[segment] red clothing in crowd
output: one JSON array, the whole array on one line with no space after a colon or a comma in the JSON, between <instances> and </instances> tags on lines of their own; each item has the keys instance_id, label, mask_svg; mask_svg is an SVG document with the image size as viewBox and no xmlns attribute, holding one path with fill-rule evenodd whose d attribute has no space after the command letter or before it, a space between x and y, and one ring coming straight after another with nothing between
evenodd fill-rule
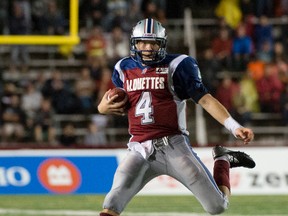
<instances>
[{"instance_id":1,"label":"red clothing in crowd","mask_svg":"<svg viewBox=\"0 0 288 216\"><path fill-rule=\"evenodd\" d=\"M259 94L259 97L261 109L262 112L278 112L279 108L280 96L283 89L283 85L280 80L274 66L270 64L269 64L265 66L264 73L263 77L256 81L257 90Z\"/></svg>"}]
</instances>

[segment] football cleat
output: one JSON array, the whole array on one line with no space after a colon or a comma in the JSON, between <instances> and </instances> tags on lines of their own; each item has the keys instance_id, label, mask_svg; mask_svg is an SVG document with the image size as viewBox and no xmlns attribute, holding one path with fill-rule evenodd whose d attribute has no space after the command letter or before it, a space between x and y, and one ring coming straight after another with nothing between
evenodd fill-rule
<instances>
[{"instance_id":1,"label":"football cleat","mask_svg":"<svg viewBox=\"0 0 288 216\"><path fill-rule=\"evenodd\" d=\"M255 163L253 159L250 156L243 152L237 151L233 151L218 145L214 147L212 151L213 158L215 159L224 155L227 155L230 163L230 168L239 167L254 168L256 164Z\"/></svg>"}]
</instances>

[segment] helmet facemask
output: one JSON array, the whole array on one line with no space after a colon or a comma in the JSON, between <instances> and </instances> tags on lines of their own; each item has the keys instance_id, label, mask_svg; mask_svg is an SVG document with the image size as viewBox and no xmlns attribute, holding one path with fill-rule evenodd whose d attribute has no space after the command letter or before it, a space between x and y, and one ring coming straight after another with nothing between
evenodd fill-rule
<instances>
[{"instance_id":1,"label":"helmet facemask","mask_svg":"<svg viewBox=\"0 0 288 216\"><path fill-rule=\"evenodd\" d=\"M161 61L165 58L166 54L167 35L165 30L159 22L152 19L146 19L138 22L136 26L133 29L130 41L130 49L131 57L136 61L146 65L149 65L157 63ZM136 46L137 42L142 40L145 41L150 41L148 40L155 41L159 45L159 49L151 51L152 50L138 50ZM142 57L146 57L142 54L145 52L151 52L151 56L149 56L149 59L145 59Z\"/></svg>"}]
</instances>

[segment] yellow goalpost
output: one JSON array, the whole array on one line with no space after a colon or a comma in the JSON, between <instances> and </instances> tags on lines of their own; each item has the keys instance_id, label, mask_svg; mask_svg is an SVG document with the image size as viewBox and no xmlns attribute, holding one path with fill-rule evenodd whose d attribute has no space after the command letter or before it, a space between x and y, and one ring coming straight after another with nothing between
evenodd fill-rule
<instances>
[{"instance_id":1,"label":"yellow goalpost","mask_svg":"<svg viewBox=\"0 0 288 216\"><path fill-rule=\"evenodd\" d=\"M6 44L4 45L15 44L26 44L41 45L39 44L46 45L71 45L79 43L80 39L78 35L78 8L79 4L78 0L70 0L70 6L69 11L70 9L69 26L69 35L58 36L36 35L1 35L0 38L0 44Z\"/></svg>"}]
</instances>

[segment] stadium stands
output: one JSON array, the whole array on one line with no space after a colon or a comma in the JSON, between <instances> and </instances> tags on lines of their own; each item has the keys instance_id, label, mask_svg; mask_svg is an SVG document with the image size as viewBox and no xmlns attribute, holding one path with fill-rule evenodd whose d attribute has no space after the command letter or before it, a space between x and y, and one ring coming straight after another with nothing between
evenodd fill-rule
<instances>
[{"instance_id":1,"label":"stadium stands","mask_svg":"<svg viewBox=\"0 0 288 216\"><path fill-rule=\"evenodd\" d=\"M53 45L49 46L45 45L28 45L28 52L30 56L30 60L28 64L28 71L20 71L22 70L11 71L11 63L10 58L11 50L11 46L7 45L1 45L0 50L1 62L0 60L1 76L0 83L2 87L0 91L3 97L4 88L5 84L11 82L16 84L19 93L23 90L23 86L27 80L36 81L39 79L39 74L44 75L45 80L51 77L52 72L56 69L62 72L62 77L69 85L69 90L73 92L74 84L82 67L87 65L90 66L87 57L86 42L91 31L88 20L86 23L80 23L80 31L81 43L73 47L68 55L64 47ZM255 144L261 144L265 143L279 145L287 145L288 129L283 120L281 112L259 112L255 113L251 113L251 119L249 123L256 133ZM197 58L200 63L203 58L203 51L209 48L211 42L219 28L219 20L214 16L207 18L196 18L193 23L196 37L197 51ZM57 133L57 137L61 135L63 130L63 126L68 122L72 122L76 128L76 134L80 137L79 146L87 131L87 125L97 113L88 113L78 112L76 113L56 113L54 119ZM168 17L165 21L165 25L170 34L168 46L169 45L168 49L173 52L187 52L187 46L182 42L186 40L182 34L183 28L183 18L172 19ZM109 119L107 126L103 131L106 135L111 146L122 146L128 137L126 119ZM213 125L214 129L209 132L208 143L221 142L230 142L227 131L222 129L222 127L214 122ZM273 27L273 34L280 42L282 28L288 23L284 16L282 17L270 17L269 20ZM216 72L217 76L217 81L221 80L223 72L228 70L233 79L238 82L243 75L242 71L236 71L232 68L221 68ZM194 105L191 104L189 114L191 116L189 124L192 142L193 138L196 125L194 121ZM104 37L110 36L110 31L104 31ZM256 25L258 22L257 18L253 20L252 25ZM205 116L207 121L210 126L210 121L209 117ZM124 32L125 36L129 36L129 32ZM287 40L283 34L283 41ZM109 64L108 70L112 70ZM99 84L100 80L94 80ZM97 95L94 102L97 103ZM105 60L109 62L109 58ZM1 109L4 108L3 103Z\"/></svg>"}]
</instances>

